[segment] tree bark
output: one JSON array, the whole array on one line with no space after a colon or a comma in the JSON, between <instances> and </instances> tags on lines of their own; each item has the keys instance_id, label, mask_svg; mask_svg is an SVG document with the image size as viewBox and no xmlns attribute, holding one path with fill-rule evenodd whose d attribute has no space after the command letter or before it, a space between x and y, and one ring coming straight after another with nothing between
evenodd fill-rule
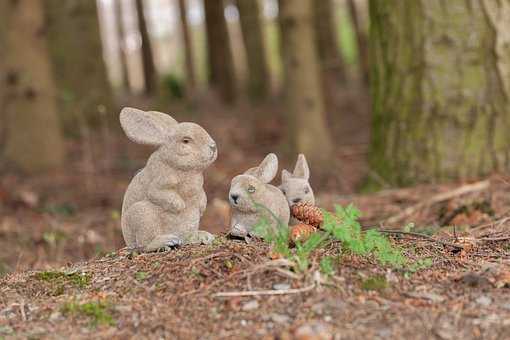
<instances>
[{"instance_id":1,"label":"tree bark","mask_svg":"<svg viewBox=\"0 0 510 340\"><path fill-rule=\"evenodd\" d=\"M179 9L182 39L184 47L185 57L186 77L186 81L187 93L188 97L192 97L196 89L196 79L194 63L194 57L192 41L191 36L189 31L189 27L187 13L187 9L185 0L178 0Z\"/></svg>"},{"instance_id":2,"label":"tree bark","mask_svg":"<svg viewBox=\"0 0 510 340\"><path fill-rule=\"evenodd\" d=\"M281 31L281 45L285 78L285 85L286 109L288 116L288 128L290 132L292 151L304 153L316 169L325 169L332 158L332 143L325 117L323 98L318 60L314 41L311 0L279 0L280 14L279 22Z\"/></svg>"},{"instance_id":3,"label":"tree bark","mask_svg":"<svg viewBox=\"0 0 510 340\"><path fill-rule=\"evenodd\" d=\"M358 55L358 62L364 84L369 84L370 66L369 58L368 39L366 31L362 25L360 21L358 11L356 5L355 0L348 0L347 2L350 15L354 28L356 36Z\"/></svg>"},{"instance_id":4,"label":"tree bark","mask_svg":"<svg viewBox=\"0 0 510 340\"><path fill-rule=\"evenodd\" d=\"M100 115L106 112L112 113L113 103L111 87L107 75L103 56L96 2L87 0L72 0L64 2L60 0L43 0L47 27L50 53L57 89L57 95L60 119L64 130L67 134L76 134L80 122L84 121L97 125L101 119Z\"/></svg>"},{"instance_id":5,"label":"tree bark","mask_svg":"<svg viewBox=\"0 0 510 340\"><path fill-rule=\"evenodd\" d=\"M332 75L336 78L336 80L341 82L345 81L345 71L342 57L339 50L337 34L337 27L335 23L333 0L313 0L314 13L315 39L317 43L317 46L321 67L325 76Z\"/></svg>"},{"instance_id":6,"label":"tree bark","mask_svg":"<svg viewBox=\"0 0 510 340\"><path fill-rule=\"evenodd\" d=\"M20 0L16 1L0 1L0 94L2 126L6 127L4 134L3 157L7 164L11 164L25 172L32 173L49 170L62 165L64 158L64 145L58 121L55 94L55 87L49 57L43 11L43 3L39 0Z\"/></svg>"},{"instance_id":7,"label":"tree bark","mask_svg":"<svg viewBox=\"0 0 510 340\"><path fill-rule=\"evenodd\" d=\"M508 136L510 125L510 36L507 31L510 20L510 5L509 1L484 0L448 1L432 0L410 1L390 1L370 0L371 33L372 87L374 123L370 158L373 169L391 184L405 185L417 182L443 180L453 178L467 178L489 174L495 170L509 170L510 140Z\"/></svg>"},{"instance_id":8,"label":"tree bark","mask_svg":"<svg viewBox=\"0 0 510 340\"><path fill-rule=\"evenodd\" d=\"M266 99L269 95L271 82L266 55L266 50L264 42L264 37L261 22L260 12L258 0L237 0L236 4L238 8L240 16L240 20L247 60L249 76L248 83L248 92L251 99L255 102Z\"/></svg>"},{"instance_id":9,"label":"tree bark","mask_svg":"<svg viewBox=\"0 0 510 340\"><path fill-rule=\"evenodd\" d=\"M206 0L204 2L207 42L207 47L209 71L209 82L212 88L217 90L222 100L227 103L233 103L236 98L236 93L235 74L232 54L229 36L224 14L224 7L223 0Z\"/></svg>"},{"instance_id":10,"label":"tree bark","mask_svg":"<svg viewBox=\"0 0 510 340\"><path fill-rule=\"evenodd\" d=\"M143 0L136 0L136 10L137 14L138 26L142 44L141 48L142 56L142 60L145 94L154 94L156 87L156 71L152 49L151 45L150 38L147 27Z\"/></svg>"},{"instance_id":11,"label":"tree bark","mask_svg":"<svg viewBox=\"0 0 510 340\"><path fill-rule=\"evenodd\" d=\"M129 73L125 42L125 32L123 16L122 0L114 0L115 4L115 9L116 31L117 39L119 47L119 59L121 74L121 87L125 92L129 92L130 90Z\"/></svg>"}]
</instances>

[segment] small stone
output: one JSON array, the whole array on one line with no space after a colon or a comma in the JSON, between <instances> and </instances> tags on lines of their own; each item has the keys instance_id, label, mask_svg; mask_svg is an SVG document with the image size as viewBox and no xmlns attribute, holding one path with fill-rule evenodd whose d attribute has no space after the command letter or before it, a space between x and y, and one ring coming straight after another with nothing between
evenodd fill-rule
<instances>
[{"instance_id":1,"label":"small stone","mask_svg":"<svg viewBox=\"0 0 510 340\"><path fill-rule=\"evenodd\" d=\"M56 311L52 313L51 314L49 318L49 322L50 320L51 322L59 320L62 316L62 314L60 312Z\"/></svg>"},{"instance_id":2,"label":"small stone","mask_svg":"<svg viewBox=\"0 0 510 340\"><path fill-rule=\"evenodd\" d=\"M479 297L474 301L478 304L484 307L485 307L489 306L492 302L492 299L489 297L485 295L483 295Z\"/></svg>"},{"instance_id":3,"label":"small stone","mask_svg":"<svg viewBox=\"0 0 510 340\"><path fill-rule=\"evenodd\" d=\"M245 311L251 311L259 308L259 304L257 300L252 300L250 301L249 301L242 306L242 310Z\"/></svg>"},{"instance_id":4,"label":"small stone","mask_svg":"<svg viewBox=\"0 0 510 340\"><path fill-rule=\"evenodd\" d=\"M278 284L274 284L273 287L274 290L286 290L290 289L290 285L287 283L276 283Z\"/></svg>"},{"instance_id":5,"label":"small stone","mask_svg":"<svg viewBox=\"0 0 510 340\"><path fill-rule=\"evenodd\" d=\"M290 322L291 320L291 318L287 315L281 314L277 314L275 313L270 315L270 317L273 322L280 324L285 324Z\"/></svg>"},{"instance_id":6,"label":"small stone","mask_svg":"<svg viewBox=\"0 0 510 340\"><path fill-rule=\"evenodd\" d=\"M445 301L445 297L442 296L434 293L420 292L416 292L418 293L407 293L408 296L415 298L424 299L429 300L435 303L440 303L444 301Z\"/></svg>"},{"instance_id":7,"label":"small stone","mask_svg":"<svg viewBox=\"0 0 510 340\"><path fill-rule=\"evenodd\" d=\"M325 324L320 322L315 321L303 325L297 328L294 332L294 338L297 340L329 340L333 339L333 335L329 326Z\"/></svg>"}]
</instances>

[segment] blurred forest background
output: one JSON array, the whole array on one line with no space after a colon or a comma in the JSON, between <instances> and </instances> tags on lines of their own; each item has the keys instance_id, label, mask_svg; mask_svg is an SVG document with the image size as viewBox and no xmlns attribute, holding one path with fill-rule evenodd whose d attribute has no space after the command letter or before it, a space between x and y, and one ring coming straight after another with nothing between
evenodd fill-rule
<instances>
[{"instance_id":1,"label":"blurred forest background","mask_svg":"<svg viewBox=\"0 0 510 340\"><path fill-rule=\"evenodd\" d=\"M206 190L210 200L202 228L218 232L227 230L228 213L227 194L231 178L255 164L269 151L280 155L280 168L292 168L298 152L305 153L312 168L312 183L324 208L351 198L351 194L411 185L456 180L464 181L506 171L510 161L510 31L510 4L506 1L489 0L413 1L363 0L97 0L0 0L0 248L0 272L53 265L101 254L123 246L119 222L119 211L123 194L132 175L143 166L151 150L128 141L119 128L118 113L123 105L167 112L180 121L195 121L208 130L219 146L219 159L206 173Z\"/></svg>"}]
</instances>

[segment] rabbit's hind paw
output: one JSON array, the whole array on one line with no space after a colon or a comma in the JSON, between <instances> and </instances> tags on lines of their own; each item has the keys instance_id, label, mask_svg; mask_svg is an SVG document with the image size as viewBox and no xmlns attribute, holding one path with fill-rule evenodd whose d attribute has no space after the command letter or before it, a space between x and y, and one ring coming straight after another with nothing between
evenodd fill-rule
<instances>
[{"instance_id":1,"label":"rabbit's hind paw","mask_svg":"<svg viewBox=\"0 0 510 340\"><path fill-rule=\"evenodd\" d=\"M187 233L184 237L184 243L187 244L202 244L206 245L210 244L214 241L215 237L215 236L210 233L206 231L200 230L196 231L195 231Z\"/></svg>"},{"instance_id":2,"label":"rabbit's hind paw","mask_svg":"<svg viewBox=\"0 0 510 340\"><path fill-rule=\"evenodd\" d=\"M169 234L167 235L161 235L154 239L148 246L144 247L147 252L164 252L180 246L183 244L183 240L181 238L174 235Z\"/></svg>"}]
</instances>

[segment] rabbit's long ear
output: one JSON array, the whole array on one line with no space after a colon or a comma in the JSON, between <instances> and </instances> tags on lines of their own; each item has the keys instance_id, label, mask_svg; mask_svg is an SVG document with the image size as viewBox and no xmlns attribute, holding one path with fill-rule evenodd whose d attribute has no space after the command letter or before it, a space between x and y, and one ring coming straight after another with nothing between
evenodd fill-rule
<instances>
[{"instance_id":1,"label":"rabbit's long ear","mask_svg":"<svg viewBox=\"0 0 510 340\"><path fill-rule=\"evenodd\" d=\"M248 174L258 178L258 179L264 183L268 183L272 181L275 176L276 176L278 168L278 160L276 154L270 153L263 160L258 167L252 168L246 171L245 174Z\"/></svg>"},{"instance_id":2,"label":"rabbit's long ear","mask_svg":"<svg viewBox=\"0 0 510 340\"><path fill-rule=\"evenodd\" d=\"M293 173L294 178L295 177L302 178L306 180L308 180L310 176L310 171L305 157L304 154L299 154L298 157Z\"/></svg>"},{"instance_id":3,"label":"rabbit's long ear","mask_svg":"<svg viewBox=\"0 0 510 340\"><path fill-rule=\"evenodd\" d=\"M284 169L282 171L282 177L281 175L282 182L284 182L290 178L292 177L292 175L288 170Z\"/></svg>"},{"instance_id":4,"label":"rabbit's long ear","mask_svg":"<svg viewBox=\"0 0 510 340\"><path fill-rule=\"evenodd\" d=\"M149 145L161 145L165 140L165 138L173 128L178 124L177 121L168 115L157 111L144 111L134 108L126 107L122 109L120 116L120 123L128 138L137 143Z\"/></svg>"}]
</instances>

